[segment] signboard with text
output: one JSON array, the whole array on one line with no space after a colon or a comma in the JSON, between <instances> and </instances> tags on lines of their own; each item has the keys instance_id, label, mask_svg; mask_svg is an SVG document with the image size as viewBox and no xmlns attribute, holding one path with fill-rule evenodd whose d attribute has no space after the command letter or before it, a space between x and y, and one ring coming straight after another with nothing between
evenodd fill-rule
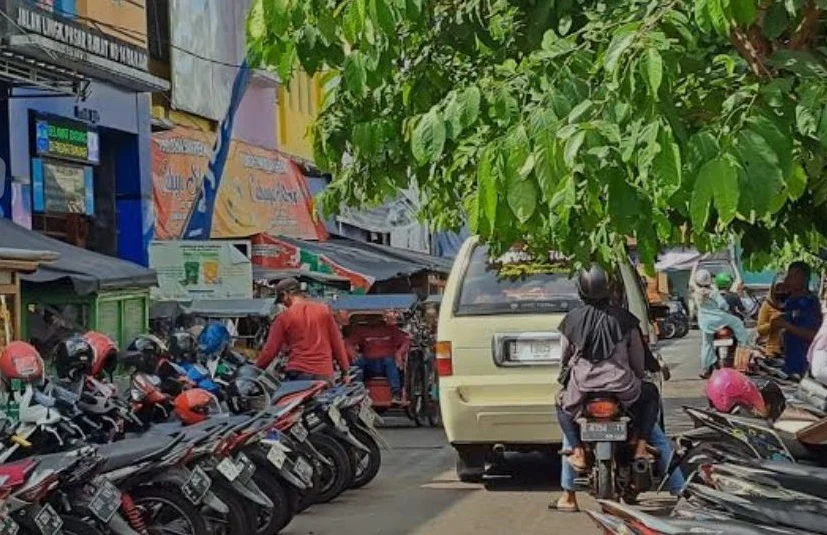
<instances>
[{"instance_id":1,"label":"signboard with text","mask_svg":"<svg viewBox=\"0 0 827 535\"><path fill-rule=\"evenodd\" d=\"M83 123L56 118L38 117L35 121L35 148L38 156L66 159L96 164L100 162L100 149L98 132L88 127Z\"/></svg>"},{"instance_id":2,"label":"signboard with text","mask_svg":"<svg viewBox=\"0 0 827 535\"><path fill-rule=\"evenodd\" d=\"M149 266L157 272L158 287L153 296L154 299L167 300L215 299L243 299L252 297L252 263L235 245L239 245L249 251L251 246L249 241L188 241L152 241L149 247Z\"/></svg>"},{"instance_id":3,"label":"signboard with text","mask_svg":"<svg viewBox=\"0 0 827 535\"><path fill-rule=\"evenodd\" d=\"M35 212L74 213L90 215L94 215L94 200L93 171L90 166L71 165L56 161L44 160L35 157L32 161L32 181L33 207Z\"/></svg>"}]
</instances>

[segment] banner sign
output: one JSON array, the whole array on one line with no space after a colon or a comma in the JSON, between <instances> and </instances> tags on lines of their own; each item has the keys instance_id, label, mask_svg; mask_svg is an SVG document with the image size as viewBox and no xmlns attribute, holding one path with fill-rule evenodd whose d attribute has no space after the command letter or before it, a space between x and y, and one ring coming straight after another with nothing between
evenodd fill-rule
<instances>
[{"instance_id":1,"label":"banner sign","mask_svg":"<svg viewBox=\"0 0 827 535\"><path fill-rule=\"evenodd\" d=\"M180 239L199 190L201 181L208 165L211 148L216 135L192 129L176 128L169 131L152 135L152 164L153 198L155 217L155 239Z\"/></svg>"},{"instance_id":2,"label":"banner sign","mask_svg":"<svg viewBox=\"0 0 827 535\"><path fill-rule=\"evenodd\" d=\"M366 293L374 283L374 278L356 272L342 266L331 260L327 256L306 250L269 235L260 234L252 238L252 262L256 265L271 269L298 269L320 273L333 274L350 279L352 291L359 293Z\"/></svg>"},{"instance_id":3,"label":"banner sign","mask_svg":"<svg viewBox=\"0 0 827 535\"><path fill-rule=\"evenodd\" d=\"M252 298L252 263L235 245L243 246L246 250L250 250L250 241L152 241L149 248L149 266L157 272L158 286L152 298L162 300L218 299Z\"/></svg>"},{"instance_id":4,"label":"banner sign","mask_svg":"<svg viewBox=\"0 0 827 535\"><path fill-rule=\"evenodd\" d=\"M224 172L223 183L215 202L212 227L213 237L250 236L261 233L313 240L326 238L327 234L322 222L314 218L312 197L302 172L295 163L275 152L239 142L233 142Z\"/></svg>"},{"instance_id":5,"label":"banner sign","mask_svg":"<svg viewBox=\"0 0 827 535\"><path fill-rule=\"evenodd\" d=\"M276 152L233 140L215 200L210 223L212 238L238 238L263 233L315 240L328 238L323 222L314 217L312 196L300 168L293 162ZM155 219L155 239L181 239L189 216L197 199L201 182L209 163L210 150L216 135L186 128L178 127L170 131L154 134L152 140L152 172Z\"/></svg>"}]
</instances>

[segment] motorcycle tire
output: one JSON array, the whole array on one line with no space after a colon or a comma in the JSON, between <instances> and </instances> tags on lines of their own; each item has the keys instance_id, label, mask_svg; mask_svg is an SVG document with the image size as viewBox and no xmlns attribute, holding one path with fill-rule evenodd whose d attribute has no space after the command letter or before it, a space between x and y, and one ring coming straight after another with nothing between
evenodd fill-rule
<instances>
[{"instance_id":1,"label":"motorcycle tire","mask_svg":"<svg viewBox=\"0 0 827 535\"><path fill-rule=\"evenodd\" d=\"M130 492L134 504L143 512L144 506L150 505L161 506L173 514L177 514L180 520L184 522L188 529L182 531L178 530L174 531L183 535L201 535L208 532L206 521L197 506L193 505L179 490L155 485L137 488ZM149 533L164 532L164 528L154 527L152 521L145 519ZM155 518L166 517L166 515L156 514Z\"/></svg>"},{"instance_id":2,"label":"motorcycle tire","mask_svg":"<svg viewBox=\"0 0 827 535\"><path fill-rule=\"evenodd\" d=\"M676 334L676 338L683 338L688 335L690 330L690 326L687 320L686 320L676 322L677 329Z\"/></svg>"},{"instance_id":3,"label":"motorcycle tire","mask_svg":"<svg viewBox=\"0 0 827 535\"><path fill-rule=\"evenodd\" d=\"M292 520L297 513L297 493L293 492L292 497L288 489L294 489L288 484L283 483L279 476L272 470L268 468L263 468L259 465L253 476L254 481L270 499L273 503L273 509L266 510L251 503L251 518L256 521L255 531L256 535L275 535L285 528Z\"/></svg>"},{"instance_id":4,"label":"motorcycle tire","mask_svg":"<svg viewBox=\"0 0 827 535\"><path fill-rule=\"evenodd\" d=\"M354 489L361 488L373 481L378 474L381 466L381 451L379 446L374 437L357 427L353 427L351 431L356 439L370 450L370 452L365 452L356 448L350 448L353 462L354 462L354 478L351 488Z\"/></svg>"},{"instance_id":5,"label":"motorcycle tire","mask_svg":"<svg viewBox=\"0 0 827 535\"><path fill-rule=\"evenodd\" d=\"M598 462L598 482L597 495L598 499L609 500L614 500L614 492L612 464L612 460L603 460Z\"/></svg>"},{"instance_id":6,"label":"motorcycle tire","mask_svg":"<svg viewBox=\"0 0 827 535\"><path fill-rule=\"evenodd\" d=\"M214 481L211 490L221 502L225 504L229 510L225 516L204 506L201 510L210 530L210 535L233 535L237 533L244 534L252 531L254 515L248 515L250 508L253 504L238 494L229 486L222 484L218 484Z\"/></svg>"},{"instance_id":7,"label":"motorcycle tire","mask_svg":"<svg viewBox=\"0 0 827 535\"><path fill-rule=\"evenodd\" d=\"M353 467L347 449L338 440L324 433L311 434L310 441L316 450L324 457L332 462L332 466L328 465L321 465L322 470L319 488L315 489L313 493L308 495L313 504L328 503L335 499L351 486L353 481Z\"/></svg>"},{"instance_id":8,"label":"motorcycle tire","mask_svg":"<svg viewBox=\"0 0 827 535\"><path fill-rule=\"evenodd\" d=\"M673 322L668 320L665 320L660 323L660 336L664 339L671 339L675 338L677 330L676 326Z\"/></svg>"},{"instance_id":9,"label":"motorcycle tire","mask_svg":"<svg viewBox=\"0 0 827 535\"><path fill-rule=\"evenodd\" d=\"M61 531L64 535L104 535L103 532L79 519L74 517L62 516L63 524Z\"/></svg>"}]
</instances>

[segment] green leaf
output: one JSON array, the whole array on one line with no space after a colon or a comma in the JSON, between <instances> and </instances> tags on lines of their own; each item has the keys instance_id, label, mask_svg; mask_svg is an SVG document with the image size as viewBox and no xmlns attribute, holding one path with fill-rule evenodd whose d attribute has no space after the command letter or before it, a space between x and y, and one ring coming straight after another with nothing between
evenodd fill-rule
<instances>
[{"instance_id":1,"label":"green leaf","mask_svg":"<svg viewBox=\"0 0 827 535\"><path fill-rule=\"evenodd\" d=\"M567 140L565 148L564 159L567 165L572 166L585 139L585 133L582 129L575 133Z\"/></svg>"},{"instance_id":2,"label":"green leaf","mask_svg":"<svg viewBox=\"0 0 827 535\"><path fill-rule=\"evenodd\" d=\"M820 115L817 116L815 109L803 104L799 104L796 108L796 125L800 134L806 136L815 136L818 128Z\"/></svg>"},{"instance_id":3,"label":"green leaf","mask_svg":"<svg viewBox=\"0 0 827 535\"><path fill-rule=\"evenodd\" d=\"M808 178L806 173L800 164L795 163L790 177L787 181L787 194L789 199L793 201L797 200L803 195L807 188L807 184Z\"/></svg>"},{"instance_id":4,"label":"green leaf","mask_svg":"<svg viewBox=\"0 0 827 535\"><path fill-rule=\"evenodd\" d=\"M782 3L775 2L771 5L764 15L764 20L762 26L762 32L765 37L769 39L774 40L781 36L786 29L789 23L789 17L787 11Z\"/></svg>"},{"instance_id":5,"label":"green leaf","mask_svg":"<svg viewBox=\"0 0 827 535\"><path fill-rule=\"evenodd\" d=\"M668 187L669 194L678 189L682 182L682 165L679 145L675 143L671 131L664 129L659 135L658 141L660 146L660 150L653 160L653 172L657 180Z\"/></svg>"},{"instance_id":6,"label":"green leaf","mask_svg":"<svg viewBox=\"0 0 827 535\"><path fill-rule=\"evenodd\" d=\"M827 78L827 67L811 52L804 50L798 50L780 49L773 54L768 63L777 68L787 70L800 76L806 78L813 78L822 81Z\"/></svg>"},{"instance_id":7,"label":"green leaf","mask_svg":"<svg viewBox=\"0 0 827 535\"><path fill-rule=\"evenodd\" d=\"M816 132L816 136L821 142L822 146L827 147L827 104L822 111Z\"/></svg>"},{"instance_id":8,"label":"green leaf","mask_svg":"<svg viewBox=\"0 0 827 535\"><path fill-rule=\"evenodd\" d=\"M528 136L524 125L518 125L508 136L505 142L504 149L506 156L505 177L508 184L516 180L520 180L524 177L521 172L528 158L531 156Z\"/></svg>"},{"instance_id":9,"label":"green leaf","mask_svg":"<svg viewBox=\"0 0 827 535\"><path fill-rule=\"evenodd\" d=\"M344 75L345 85L348 90L355 95L359 96L363 95L366 89L367 77L364 61L362 53L358 51L354 51L349 54L345 60L344 67Z\"/></svg>"},{"instance_id":10,"label":"green leaf","mask_svg":"<svg viewBox=\"0 0 827 535\"><path fill-rule=\"evenodd\" d=\"M544 52L543 56L547 59L553 59L568 54L576 49L576 43L570 38L565 38L557 39L552 30L550 30L545 34L547 38L550 35L554 35L555 39L553 41L544 39L543 44L543 48Z\"/></svg>"},{"instance_id":11,"label":"green leaf","mask_svg":"<svg viewBox=\"0 0 827 535\"><path fill-rule=\"evenodd\" d=\"M757 15L756 2L755 0L731 0L731 6L733 17L737 24L743 27L749 27L755 20Z\"/></svg>"},{"instance_id":12,"label":"green leaf","mask_svg":"<svg viewBox=\"0 0 827 535\"><path fill-rule=\"evenodd\" d=\"M428 113L421 117L414 130L411 142L411 149L414 156L420 164L431 163L437 161L442 154L446 138L446 129L442 115L434 107Z\"/></svg>"},{"instance_id":13,"label":"green leaf","mask_svg":"<svg viewBox=\"0 0 827 535\"><path fill-rule=\"evenodd\" d=\"M604 66L607 72L611 74L616 73L620 61L624 53L632 44L636 38L638 25L634 24L625 26L616 31L606 51L604 62Z\"/></svg>"},{"instance_id":14,"label":"green leaf","mask_svg":"<svg viewBox=\"0 0 827 535\"><path fill-rule=\"evenodd\" d=\"M566 15L561 17L558 25L558 29L561 36L567 35L572 25L572 18L570 15Z\"/></svg>"},{"instance_id":15,"label":"green leaf","mask_svg":"<svg viewBox=\"0 0 827 535\"><path fill-rule=\"evenodd\" d=\"M636 216L640 214L641 205L635 189L627 181L621 172L611 172L608 181L608 206L610 215L616 222L620 231L625 234L630 234L634 232Z\"/></svg>"},{"instance_id":16,"label":"green leaf","mask_svg":"<svg viewBox=\"0 0 827 535\"><path fill-rule=\"evenodd\" d=\"M768 146L771 147L778 159L779 166L782 176L786 178L792 173L793 161L793 141L790 134L782 132L774 121L767 117L759 115L751 117L747 120L748 128L756 133L765 140Z\"/></svg>"},{"instance_id":17,"label":"green leaf","mask_svg":"<svg viewBox=\"0 0 827 535\"><path fill-rule=\"evenodd\" d=\"M708 5L711 0L694 0L694 14L696 23L701 31L708 34L713 28Z\"/></svg>"},{"instance_id":18,"label":"green leaf","mask_svg":"<svg viewBox=\"0 0 827 535\"><path fill-rule=\"evenodd\" d=\"M688 162L690 169L696 172L706 163L716 157L719 153L720 149L716 139L710 132L702 131L690 137L688 144Z\"/></svg>"},{"instance_id":19,"label":"green leaf","mask_svg":"<svg viewBox=\"0 0 827 535\"><path fill-rule=\"evenodd\" d=\"M532 180L520 180L509 185L507 193L507 201L509 206L516 217L522 223L526 223L535 212L537 203L537 191Z\"/></svg>"},{"instance_id":20,"label":"green leaf","mask_svg":"<svg viewBox=\"0 0 827 535\"><path fill-rule=\"evenodd\" d=\"M571 173L562 178L555 193L549 203L549 209L562 217L565 213L566 218L568 213L573 207L576 202L576 190L574 177Z\"/></svg>"},{"instance_id":21,"label":"green leaf","mask_svg":"<svg viewBox=\"0 0 827 535\"><path fill-rule=\"evenodd\" d=\"M722 157L708 162L701 167L694 186L690 208L691 220L696 233L703 231L708 220L710 205L714 202L719 215L719 219L726 224L732 221L737 211L739 190L737 173L728 158Z\"/></svg>"},{"instance_id":22,"label":"green leaf","mask_svg":"<svg viewBox=\"0 0 827 535\"><path fill-rule=\"evenodd\" d=\"M570 113L568 117L568 122L571 124L578 123L585 114L589 111L593 104L592 100L585 100L577 105Z\"/></svg>"},{"instance_id":23,"label":"green leaf","mask_svg":"<svg viewBox=\"0 0 827 535\"><path fill-rule=\"evenodd\" d=\"M263 4L263 0L256 0L251 7L246 23L246 31L249 39L253 41L257 41L263 38L267 31L267 22L265 16L265 12Z\"/></svg>"},{"instance_id":24,"label":"green leaf","mask_svg":"<svg viewBox=\"0 0 827 535\"><path fill-rule=\"evenodd\" d=\"M479 205L486 220L493 225L496 220L498 201L498 188L495 168L494 151L489 148L483 153L477 173L478 199Z\"/></svg>"},{"instance_id":25,"label":"green leaf","mask_svg":"<svg viewBox=\"0 0 827 535\"><path fill-rule=\"evenodd\" d=\"M658 94L663 78L663 60L658 50L653 47L648 47L646 52L640 63L640 67L647 84L654 99L658 100Z\"/></svg>"},{"instance_id":26,"label":"green leaf","mask_svg":"<svg viewBox=\"0 0 827 535\"><path fill-rule=\"evenodd\" d=\"M396 37L396 28L393 14L386 0L370 0L369 8L371 19L376 28L380 29L389 37Z\"/></svg>"},{"instance_id":27,"label":"green leaf","mask_svg":"<svg viewBox=\"0 0 827 535\"><path fill-rule=\"evenodd\" d=\"M739 134L736 140L736 151L744 171L743 184L742 188L745 193L745 201L744 210L754 211L760 214L764 214L768 211L773 198L783 186L782 172L778 157L775 152L761 135L750 129L744 129Z\"/></svg>"},{"instance_id":28,"label":"green leaf","mask_svg":"<svg viewBox=\"0 0 827 535\"><path fill-rule=\"evenodd\" d=\"M460 96L460 106L461 112L460 117L463 128L468 128L475 124L479 116L481 100L481 94L479 89L475 86L469 86Z\"/></svg>"},{"instance_id":29,"label":"green leaf","mask_svg":"<svg viewBox=\"0 0 827 535\"><path fill-rule=\"evenodd\" d=\"M718 34L723 37L729 37L729 19L727 11L728 5L728 0L707 0L707 8L711 24Z\"/></svg>"},{"instance_id":30,"label":"green leaf","mask_svg":"<svg viewBox=\"0 0 827 535\"><path fill-rule=\"evenodd\" d=\"M729 158L715 161L723 163L716 165L715 173L717 177L714 181L714 203L719 216L719 222L727 226L736 216L740 191L738 181L738 175Z\"/></svg>"}]
</instances>

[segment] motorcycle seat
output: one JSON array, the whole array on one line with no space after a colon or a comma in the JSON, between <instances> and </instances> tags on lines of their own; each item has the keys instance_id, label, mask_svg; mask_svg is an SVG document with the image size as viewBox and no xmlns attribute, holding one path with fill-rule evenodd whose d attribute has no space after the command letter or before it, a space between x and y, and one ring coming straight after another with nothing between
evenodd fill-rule
<instances>
[{"instance_id":1,"label":"motorcycle seat","mask_svg":"<svg viewBox=\"0 0 827 535\"><path fill-rule=\"evenodd\" d=\"M272 402L275 403L288 396L318 388L320 383L325 384L321 381L284 381L272 395Z\"/></svg>"},{"instance_id":2,"label":"motorcycle seat","mask_svg":"<svg viewBox=\"0 0 827 535\"><path fill-rule=\"evenodd\" d=\"M100 446L98 450L99 454L107 459L103 471L113 471L128 466L148 461L160 456L169 451L180 440L169 437L166 440L156 434L155 435L117 442Z\"/></svg>"}]
</instances>

